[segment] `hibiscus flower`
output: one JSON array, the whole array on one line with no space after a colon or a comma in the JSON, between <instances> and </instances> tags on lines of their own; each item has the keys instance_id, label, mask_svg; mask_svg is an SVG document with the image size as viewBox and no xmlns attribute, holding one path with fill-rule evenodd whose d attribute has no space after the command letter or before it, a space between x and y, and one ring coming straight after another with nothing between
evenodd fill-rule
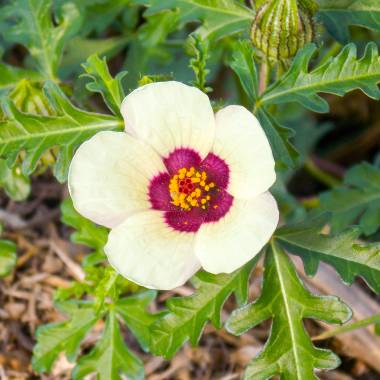
<instances>
[{"instance_id":1,"label":"hibiscus flower","mask_svg":"<svg viewBox=\"0 0 380 380\"><path fill-rule=\"evenodd\" d=\"M266 135L254 115L242 106L229 106L214 114L208 97L198 89L178 82L171 81L148 84L130 93L123 101L121 111L125 121L125 132L100 132L81 145L72 160L69 176L69 189L76 210L85 217L101 225L111 228L107 243L104 249L110 263L121 275L147 288L171 289L183 284L201 268L211 273L229 273L239 268L260 252L275 230L279 217L276 201L268 190L275 180L274 160Z\"/></svg>"}]
</instances>

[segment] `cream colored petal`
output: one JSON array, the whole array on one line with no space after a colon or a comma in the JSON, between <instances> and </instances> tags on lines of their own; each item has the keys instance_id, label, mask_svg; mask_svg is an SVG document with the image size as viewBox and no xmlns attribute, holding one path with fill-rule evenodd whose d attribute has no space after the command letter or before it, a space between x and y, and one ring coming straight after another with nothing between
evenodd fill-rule
<instances>
[{"instance_id":1,"label":"cream colored petal","mask_svg":"<svg viewBox=\"0 0 380 380\"><path fill-rule=\"evenodd\" d=\"M163 212L150 210L131 217L111 231L105 249L109 261L116 271L128 279L147 288L167 290L183 285L200 267L200 263L194 253L194 234L175 231L165 223Z\"/></svg>"},{"instance_id":2,"label":"cream colored petal","mask_svg":"<svg viewBox=\"0 0 380 380\"><path fill-rule=\"evenodd\" d=\"M203 224L197 234L195 245L195 252L205 270L214 274L221 273L230 273L243 265L258 254L271 237L276 228L279 218L279 213L276 202L272 195L268 191L253 199L249 200L234 199L234 202L230 210L225 217L214 223Z\"/></svg>"},{"instance_id":3,"label":"cream colored petal","mask_svg":"<svg viewBox=\"0 0 380 380\"><path fill-rule=\"evenodd\" d=\"M276 178L275 168L275 163L268 140L263 130L258 121L251 112L241 106L229 106L219 111L216 115L216 134L213 152L225 160L230 169L230 179L228 187L228 192L236 197L245 199L252 198L268 190L274 182Z\"/></svg>"},{"instance_id":4,"label":"cream colored petal","mask_svg":"<svg viewBox=\"0 0 380 380\"><path fill-rule=\"evenodd\" d=\"M91 220L107 227L113 227L125 220L129 216L138 211L149 209L150 205L147 194L150 181L154 176L165 169L161 158L149 146L122 132L105 131L99 133L81 145L75 154L71 164L68 178L70 194L73 200L74 206L79 213Z\"/></svg>"},{"instance_id":5,"label":"cream colored petal","mask_svg":"<svg viewBox=\"0 0 380 380\"><path fill-rule=\"evenodd\" d=\"M148 143L160 154L165 158L178 147L191 147L203 157L207 155L213 143L215 130L215 121L213 111L208 97L198 89L175 81L151 83L135 90L124 99L121 108L121 112L125 120L126 131Z\"/></svg>"}]
</instances>

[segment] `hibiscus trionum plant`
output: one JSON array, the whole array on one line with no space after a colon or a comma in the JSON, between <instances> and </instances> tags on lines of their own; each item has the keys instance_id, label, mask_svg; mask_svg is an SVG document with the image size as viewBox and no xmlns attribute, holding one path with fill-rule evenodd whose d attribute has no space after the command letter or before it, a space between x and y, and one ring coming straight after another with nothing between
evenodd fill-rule
<instances>
[{"instance_id":1,"label":"hibiscus trionum plant","mask_svg":"<svg viewBox=\"0 0 380 380\"><path fill-rule=\"evenodd\" d=\"M23 379L209 379L300 380L337 378L380 378L379 342L380 307L375 299L380 292L380 166L379 102L380 60L377 43L380 39L380 2L376 0L97 0L4 0L0 6L0 180L2 209L0 213L0 377ZM21 372L6 355L20 348L28 363ZM212 347L223 345L224 356L215 355ZM27 290L33 292L33 302L29 301ZM351 356L361 365L353 366Z\"/></svg>"}]
</instances>

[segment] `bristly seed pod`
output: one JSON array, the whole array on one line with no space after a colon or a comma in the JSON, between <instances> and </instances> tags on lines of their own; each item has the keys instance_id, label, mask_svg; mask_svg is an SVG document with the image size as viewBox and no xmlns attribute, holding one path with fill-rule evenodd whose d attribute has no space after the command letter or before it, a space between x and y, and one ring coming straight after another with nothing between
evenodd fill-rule
<instances>
[{"instance_id":1,"label":"bristly seed pod","mask_svg":"<svg viewBox=\"0 0 380 380\"><path fill-rule=\"evenodd\" d=\"M315 25L313 19L313 15L316 11L317 7L313 0L296 0L262 0L257 2L258 8L251 32L251 37L254 45L263 52L268 59L276 61L282 61L293 57L297 52L301 48L306 44L313 41L315 34Z\"/></svg>"}]
</instances>

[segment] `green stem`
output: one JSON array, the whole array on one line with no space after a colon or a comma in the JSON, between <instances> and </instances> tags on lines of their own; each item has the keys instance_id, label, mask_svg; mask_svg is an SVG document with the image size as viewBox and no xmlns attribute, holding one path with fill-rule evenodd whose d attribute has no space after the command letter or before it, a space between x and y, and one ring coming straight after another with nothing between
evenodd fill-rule
<instances>
[{"instance_id":1,"label":"green stem","mask_svg":"<svg viewBox=\"0 0 380 380\"><path fill-rule=\"evenodd\" d=\"M376 314L368 318L337 328L323 333L312 338L313 341L324 340L335 336L344 333L350 332L373 324L377 324L380 323L380 314Z\"/></svg>"},{"instance_id":2,"label":"green stem","mask_svg":"<svg viewBox=\"0 0 380 380\"><path fill-rule=\"evenodd\" d=\"M320 169L310 158L305 161L304 167L311 175L317 179L322 183L330 187L335 187L339 185L340 185L340 181L334 177Z\"/></svg>"}]
</instances>

